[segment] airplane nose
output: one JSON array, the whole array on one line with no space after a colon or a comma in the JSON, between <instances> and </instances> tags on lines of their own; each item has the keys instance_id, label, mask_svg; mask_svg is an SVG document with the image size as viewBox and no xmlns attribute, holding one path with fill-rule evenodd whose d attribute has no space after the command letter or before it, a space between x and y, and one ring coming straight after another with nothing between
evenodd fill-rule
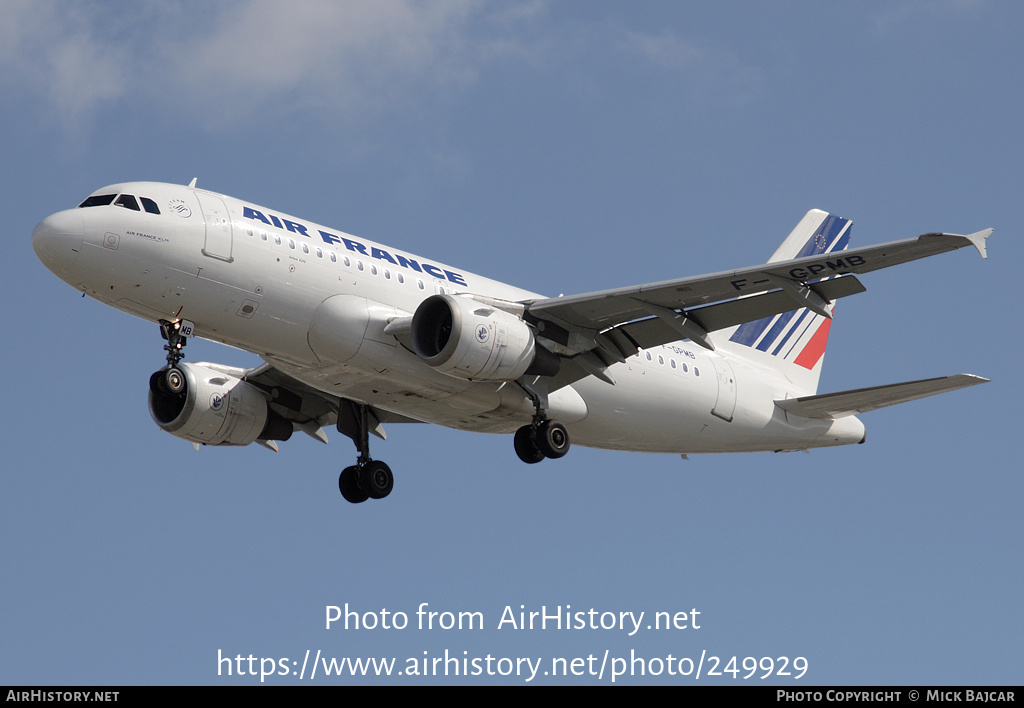
<instances>
[{"instance_id":1,"label":"airplane nose","mask_svg":"<svg viewBox=\"0 0 1024 708\"><path fill-rule=\"evenodd\" d=\"M66 210L47 217L34 228L32 235L33 249L40 261L50 270L64 280L68 280L76 258L81 247L84 233L84 225L81 217L77 210Z\"/></svg>"}]
</instances>

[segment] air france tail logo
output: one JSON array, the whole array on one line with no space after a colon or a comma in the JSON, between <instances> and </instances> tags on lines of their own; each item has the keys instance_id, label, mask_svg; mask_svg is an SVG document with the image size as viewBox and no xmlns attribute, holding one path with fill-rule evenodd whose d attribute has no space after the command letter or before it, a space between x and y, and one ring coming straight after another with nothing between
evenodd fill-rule
<instances>
[{"instance_id":1,"label":"air france tail logo","mask_svg":"<svg viewBox=\"0 0 1024 708\"><path fill-rule=\"evenodd\" d=\"M742 324L729 340L750 347L794 363L809 370L814 368L824 354L830 329L831 321L806 309L800 309ZM833 215L828 215L807 241L795 257L799 258L846 249L850 236L850 221ZM791 271L792 277L802 280L812 278L829 269L836 271L848 265L854 266L863 264L863 258L858 257L837 258L833 264L809 266L807 270L797 269L799 273Z\"/></svg>"},{"instance_id":2,"label":"air france tail logo","mask_svg":"<svg viewBox=\"0 0 1024 708\"><path fill-rule=\"evenodd\" d=\"M476 338L479 343L483 344L487 342L489 338L489 330L486 325L480 324L476 331Z\"/></svg>"}]
</instances>

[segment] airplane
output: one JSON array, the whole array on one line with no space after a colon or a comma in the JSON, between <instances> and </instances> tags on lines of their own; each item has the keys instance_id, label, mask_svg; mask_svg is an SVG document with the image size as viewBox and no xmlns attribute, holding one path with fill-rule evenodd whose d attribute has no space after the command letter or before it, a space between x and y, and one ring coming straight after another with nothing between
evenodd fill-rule
<instances>
[{"instance_id":1,"label":"airplane","mask_svg":"<svg viewBox=\"0 0 1024 708\"><path fill-rule=\"evenodd\" d=\"M512 434L515 452L525 464L564 457L572 443L594 448L680 454L803 450L865 442L865 427L855 414L986 382L982 377L964 374L823 394L816 393L836 300L865 291L858 275L973 245L984 259L990 229L967 235L932 233L880 245L849 249L850 220L811 209L766 263L735 270L568 296L547 297L273 210L197 187L195 179L188 185L133 181L104 187L75 207L44 218L32 232L33 251L47 268L83 294L160 326L167 363L149 378L149 410L158 427L195 445L261 445L275 450L297 430L326 443L330 426L354 441L358 459L339 474L339 491L352 504L388 496L395 482L390 467L370 455L369 435L385 438L384 424L426 422L469 431ZM253 352L266 363L254 369L182 360L189 337L201 337Z\"/></svg>"}]
</instances>

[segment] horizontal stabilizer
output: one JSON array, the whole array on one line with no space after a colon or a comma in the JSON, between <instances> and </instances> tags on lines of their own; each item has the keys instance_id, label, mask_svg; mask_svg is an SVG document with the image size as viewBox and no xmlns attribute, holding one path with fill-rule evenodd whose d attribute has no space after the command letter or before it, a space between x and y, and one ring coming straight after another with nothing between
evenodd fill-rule
<instances>
[{"instance_id":1,"label":"horizontal stabilizer","mask_svg":"<svg viewBox=\"0 0 1024 708\"><path fill-rule=\"evenodd\" d=\"M790 413L809 418L838 418L861 413L950 391L987 382L988 379L969 374L963 374L859 389L854 390L775 401L776 405Z\"/></svg>"}]
</instances>

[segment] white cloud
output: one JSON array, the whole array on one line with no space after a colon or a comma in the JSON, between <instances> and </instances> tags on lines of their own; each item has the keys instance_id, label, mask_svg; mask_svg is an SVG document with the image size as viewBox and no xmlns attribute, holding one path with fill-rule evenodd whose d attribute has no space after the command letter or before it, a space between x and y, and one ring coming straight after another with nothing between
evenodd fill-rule
<instances>
[{"instance_id":1,"label":"white cloud","mask_svg":"<svg viewBox=\"0 0 1024 708\"><path fill-rule=\"evenodd\" d=\"M80 22L83 6L60 5L53 0L5 0L0 7L0 82L22 86L49 101L54 111L70 120L104 100L119 96L124 91L124 57L121 51L90 31L88 21Z\"/></svg>"},{"instance_id":2,"label":"white cloud","mask_svg":"<svg viewBox=\"0 0 1024 708\"><path fill-rule=\"evenodd\" d=\"M70 4L52 0L3 0L0 9L0 82L47 100L67 119L124 98L160 102L171 110L183 110L218 123L244 112L320 108L350 118L398 108L427 93L445 92L474 82L485 63L529 54L518 50L515 29L541 15L546 2L534 0L513 11L508 6L484 4L479 0L379 0L336 3L313 0L226 0L216 3L162 0L127 4L88 2Z\"/></svg>"},{"instance_id":3,"label":"white cloud","mask_svg":"<svg viewBox=\"0 0 1024 708\"><path fill-rule=\"evenodd\" d=\"M384 86L404 83L420 75L443 81L437 74L464 42L460 32L475 3L471 0L448 0L427 4L396 0L338 4L309 1L282 3L275 0L254 0L237 3L233 10L220 12L213 32L181 47L174 45L166 49L173 65L178 67L186 81L215 92L254 97L262 93L317 91L333 94L336 101L348 103L347 98L371 99L361 93L368 84Z\"/></svg>"},{"instance_id":4,"label":"white cloud","mask_svg":"<svg viewBox=\"0 0 1024 708\"><path fill-rule=\"evenodd\" d=\"M904 1L889 5L871 17L877 31L886 32L893 30L912 18L923 13L934 15L957 14L974 11L988 4L988 0L902 0Z\"/></svg>"},{"instance_id":5,"label":"white cloud","mask_svg":"<svg viewBox=\"0 0 1024 708\"><path fill-rule=\"evenodd\" d=\"M758 97L763 90L764 80L762 69L745 62L733 52L727 48L686 41L672 31L664 30L657 33L625 31L620 46L623 51L637 55L663 69L677 74L689 89L692 98L719 101L724 99L732 103L743 103Z\"/></svg>"},{"instance_id":6,"label":"white cloud","mask_svg":"<svg viewBox=\"0 0 1024 708\"><path fill-rule=\"evenodd\" d=\"M60 107L62 113L73 117L103 101L121 96L125 89L124 58L117 52L99 45L86 36L79 35L63 39L49 56L49 61L46 67L49 77L52 98Z\"/></svg>"},{"instance_id":7,"label":"white cloud","mask_svg":"<svg viewBox=\"0 0 1024 708\"><path fill-rule=\"evenodd\" d=\"M761 90L761 73L726 49L693 42L670 30L647 33L612 27L614 38L590 22L552 27L547 23L550 0L526 0L516 3L475 0L352 0L348 2L259 0L155 0L111 3L100 0L1 0L0 5L0 86L10 89L10 99L35 101L29 110L47 109L70 123L130 101L161 112L223 128L255 116L322 113L329 122L361 122L443 100L478 81L482 72L506 62L536 68L555 59L565 62L611 45L677 75L696 98L721 97L742 101Z\"/></svg>"},{"instance_id":8,"label":"white cloud","mask_svg":"<svg viewBox=\"0 0 1024 708\"><path fill-rule=\"evenodd\" d=\"M663 68L679 70L691 68L699 63L702 58L702 52L692 45L683 41L671 32L664 31L656 35L629 31L626 36L629 44L644 57Z\"/></svg>"}]
</instances>

